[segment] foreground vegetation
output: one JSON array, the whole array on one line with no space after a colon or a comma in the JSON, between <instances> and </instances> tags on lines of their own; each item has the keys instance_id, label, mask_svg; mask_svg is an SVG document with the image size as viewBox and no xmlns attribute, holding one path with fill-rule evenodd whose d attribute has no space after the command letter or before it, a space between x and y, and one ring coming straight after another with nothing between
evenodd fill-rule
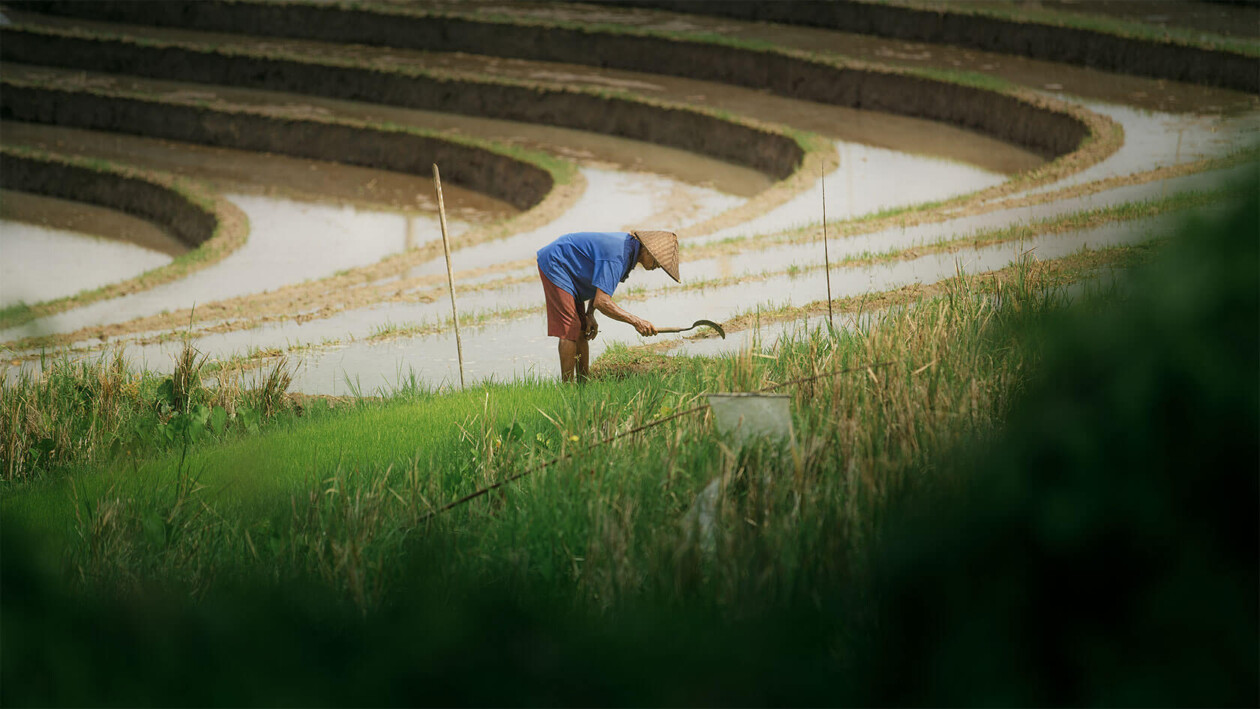
<instances>
[{"instance_id":1,"label":"foreground vegetation","mask_svg":"<svg viewBox=\"0 0 1260 709\"><path fill-rule=\"evenodd\" d=\"M1258 380L1256 198L1256 185L1228 223L1195 225L1106 296L1069 297L1031 260L1000 287L982 276L955 279L944 296L885 311L842 332L816 330L763 351L694 360L616 349L598 363L599 378L582 388L527 381L442 395L406 385L386 400L276 414L257 432L239 427L203 385L180 389L209 412L194 434L147 439L119 452L108 443L127 426L101 427L93 452L33 459L3 488L3 702L8 703L630 703L634 704L979 703L1256 703ZM803 379L790 387L795 433L791 444L737 446L715 430L703 404L704 392L757 390ZM54 378L4 388L5 437L22 430L10 421L99 411L99 393ZM198 404L161 408L170 379L129 419L165 427ZM689 512L713 479L722 481L711 537ZM75 393L83 408L45 403L13 413L39 387ZM536 472L434 517L443 504L532 468Z\"/></svg>"}]
</instances>

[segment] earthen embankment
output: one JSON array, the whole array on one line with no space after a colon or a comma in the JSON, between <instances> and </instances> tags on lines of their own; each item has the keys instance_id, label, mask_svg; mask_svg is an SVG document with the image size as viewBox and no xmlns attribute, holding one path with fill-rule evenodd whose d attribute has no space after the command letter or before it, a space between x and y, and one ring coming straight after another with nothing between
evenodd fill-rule
<instances>
[{"instance_id":1,"label":"earthen embankment","mask_svg":"<svg viewBox=\"0 0 1260 709\"><path fill-rule=\"evenodd\" d=\"M752 21L761 21L807 26L902 40L944 44L1089 67L1106 71L1206 85L1260 94L1260 58L1235 52L1117 35L1095 30L1005 19L964 12L938 11L855 0L795 0L791 2L754 2L722 0L616 0L616 4Z\"/></svg>"},{"instance_id":2,"label":"earthen embankment","mask_svg":"<svg viewBox=\"0 0 1260 709\"><path fill-rule=\"evenodd\" d=\"M73 295L5 311L0 317L0 330L91 303L138 292L172 281L218 262L241 247L248 238L249 226L247 218L238 208L202 185L165 174L98 160L90 160L14 146L0 147L4 167L0 171L0 187L92 204L117 210L151 222L192 248L171 262L132 278Z\"/></svg>"},{"instance_id":3,"label":"earthen embankment","mask_svg":"<svg viewBox=\"0 0 1260 709\"><path fill-rule=\"evenodd\" d=\"M1021 145L1051 158L1075 151L1090 131L1077 117L1048 109L1007 93L919 75L871 67L848 66L783 50L752 48L679 36L520 22L484 21L472 18L358 7L291 2L280 5L250 1L231 2L170 3L120 2L104 4L57 2L28 6L32 9L97 19L212 31L447 52L455 52L599 66L733 84L795 98L947 122ZM645 126L633 118L607 118L627 126L639 126L640 136L658 131L665 137L679 133L673 125ZM703 140L708 132L684 126L681 140ZM554 112L540 108L544 115L520 116L515 120L560 119ZM698 146L670 143L676 147L699 150ZM459 96L448 96L458 106Z\"/></svg>"},{"instance_id":4,"label":"earthen embankment","mask_svg":"<svg viewBox=\"0 0 1260 709\"><path fill-rule=\"evenodd\" d=\"M200 246L214 235L218 221L213 211L195 203L178 192L160 184L106 170L95 170L84 166L52 159L44 159L6 152L0 172L0 187L93 204L118 210L156 224L190 247Z\"/></svg>"},{"instance_id":5,"label":"earthen embankment","mask_svg":"<svg viewBox=\"0 0 1260 709\"><path fill-rule=\"evenodd\" d=\"M553 175L541 167L476 145L457 142L399 127L391 128L344 121L301 119L236 109L227 109L85 90L70 90L5 81L0 97L0 116L6 119L139 135L214 146L274 153L429 176L432 164L441 164L450 181L490 195L525 210L541 202L554 185Z\"/></svg>"},{"instance_id":6,"label":"earthen embankment","mask_svg":"<svg viewBox=\"0 0 1260 709\"><path fill-rule=\"evenodd\" d=\"M416 71L404 72L311 59L205 49L186 45L158 45L117 38L91 37L26 29L4 29L0 45L0 57L7 61L198 83L244 87L571 128L655 143L703 154L756 169L778 180L790 176L800 164L805 150L790 136L701 111L622 96L574 90L557 90L502 81L465 79Z\"/></svg>"}]
</instances>

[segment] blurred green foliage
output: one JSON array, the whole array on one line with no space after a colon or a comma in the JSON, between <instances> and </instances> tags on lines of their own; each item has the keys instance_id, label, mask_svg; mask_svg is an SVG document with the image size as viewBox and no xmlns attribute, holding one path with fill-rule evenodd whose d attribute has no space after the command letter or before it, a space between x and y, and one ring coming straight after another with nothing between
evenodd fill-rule
<instances>
[{"instance_id":1,"label":"blurred green foliage","mask_svg":"<svg viewBox=\"0 0 1260 709\"><path fill-rule=\"evenodd\" d=\"M1129 296L1112 307L1035 324L1046 359L996 444L954 466L975 469L970 482L959 494L937 492L913 503L890 533L873 591L881 607L864 700L875 704L1110 705L1254 705L1260 704L1257 528L1260 395L1260 183L1252 181L1241 190L1246 199L1223 220L1191 219L1156 261L1132 276Z\"/></svg>"}]
</instances>

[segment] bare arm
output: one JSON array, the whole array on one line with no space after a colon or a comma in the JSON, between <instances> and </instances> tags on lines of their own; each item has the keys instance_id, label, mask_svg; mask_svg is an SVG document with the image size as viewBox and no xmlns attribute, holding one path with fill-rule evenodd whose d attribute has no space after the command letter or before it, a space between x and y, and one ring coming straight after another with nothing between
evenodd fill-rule
<instances>
[{"instance_id":1,"label":"bare arm","mask_svg":"<svg viewBox=\"0 0 1260 709\"><path fill-rule=\"evenodd\" d=\"M653 324L628 312L616 304L609 295L600 289L596 289L596 295L592 302L593 307L610 318L632 325L642 335L648 336L657 334L656 329Z\"/></svg>"}]
</instances>

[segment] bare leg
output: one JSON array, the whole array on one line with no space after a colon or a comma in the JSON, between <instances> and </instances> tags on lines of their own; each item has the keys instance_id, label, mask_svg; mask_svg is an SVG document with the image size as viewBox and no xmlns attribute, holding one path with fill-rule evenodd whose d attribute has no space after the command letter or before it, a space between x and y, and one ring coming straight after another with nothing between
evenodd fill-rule
<instances>
[{"instance_id":1,"label":"bare leg","mask_svg":"<svg viewBox=\"0 0 1260 709\"><path fill-rule=\"evenodd\" d=\"M558 347L561 369L562 381L568 382L573 380L577 361L579 346L578 342L561 338L558 342Z\"/></svg>"},{"instance_id":2,"label":"bare leg","mask_svg":"<svg viewBox=\"0 0 1260 709\"><path fill-rule=\"evenodd\" d=\"M576 342L577 378L579 382L585 382L589 377L589 342L584 338Z\"/></svg>"}]
</instances>

